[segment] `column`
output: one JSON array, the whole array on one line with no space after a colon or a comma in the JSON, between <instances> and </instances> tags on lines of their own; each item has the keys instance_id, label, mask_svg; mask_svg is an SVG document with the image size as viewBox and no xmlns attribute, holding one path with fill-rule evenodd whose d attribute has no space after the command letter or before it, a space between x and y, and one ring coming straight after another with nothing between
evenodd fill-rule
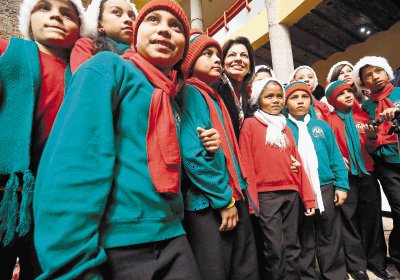
<instances>
[{"instance_id":1,"label":"column","mask_svg":"<svg viewBox=\"0 0 400 280\"><path fill-rule=\"evenodd\" d=\"M265 0L265 3L267 10L269 29L269 36L271 48L272 66L277 78L286 84L290 74L294 71L293 57L289 29L288 27L284 25L279 23L278 8L279 0Z\"/></svg>"},{"instance_id":2,"label":"column","mask_svg":"<svg viewBox=\"0 0 400 280\"><path fill-rule=\"evenodd\" d=\"M198 28L202 30L204 30L203 28L203 24L202 5L202 0L190 0L191 18L191 28Z\"/></svg>"}]
</instances>

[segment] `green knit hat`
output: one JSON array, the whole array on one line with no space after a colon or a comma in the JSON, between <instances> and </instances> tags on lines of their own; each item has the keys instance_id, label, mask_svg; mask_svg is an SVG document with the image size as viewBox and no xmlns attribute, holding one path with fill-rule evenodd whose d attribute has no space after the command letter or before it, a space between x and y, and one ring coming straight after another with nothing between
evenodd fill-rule
<instances>
[{"instance_id":1,"label":"green knit hat","mask_svg":"<svg viewBox=\"0 0 400 280\"><path fill-rule=\"evenodd\" d=\"M342 91L347 89L352 91L353 93L354 91L351 85L341 80L337 80L337 81L331 83L327 86L325 90L325 94L329 104L335 107L335 102L338 96Z\"/></svg>"},{"instance_id":2,"label":"green knit hat","mask_svg":"<svg viewBox=\"0 0 400 280\"><path fill-rule=\"evenodd\" d=\"M297 81L290 83L285 87L285 93L286 93L285 97L287 101L291 94L292 94L296 91L301 90L299 91L303 91L310 95L311 98L312 94L312 93L310 89L307 84L301 81Z\"/></svg>"}]
</instances>

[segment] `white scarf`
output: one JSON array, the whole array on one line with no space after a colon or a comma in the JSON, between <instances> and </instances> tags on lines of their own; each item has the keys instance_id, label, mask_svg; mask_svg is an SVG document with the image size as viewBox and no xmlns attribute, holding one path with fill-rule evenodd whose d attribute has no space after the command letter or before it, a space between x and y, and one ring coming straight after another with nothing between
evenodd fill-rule
<instances>
[{"instance_id":1,"label":"white scarf","mask_svg":"<svg viewBox=\"0 0 400 280\"><path fill-rule=\"evenodd\" d=\"M319 176L318 173L318 160L317 156L312 139L307 129L307 125L311 119L309 114L305 115L304 121L298 121L289 114L288 118L297 126L299 131L298 142L298 151L300 155L303 165L303 167L312 185L316 199L316 208L319 208L321 214L324 210L324 207L321 193Z\"/></svg>"},{"instance_id":2,"label":"white scarf","mask_svg":"<svg viewBox=\"0 0 400 280\"><path fill-rule=\"evenodd\" d=\"M289 146L289 142L287 136L282 132L286 126L286 118L282 114L276 115L271 115L266 113L259 109L253 114L257 119L268 126L266 134L266 145L276 146L282 150L285 150Z\"/></svg>"}]
</instances>

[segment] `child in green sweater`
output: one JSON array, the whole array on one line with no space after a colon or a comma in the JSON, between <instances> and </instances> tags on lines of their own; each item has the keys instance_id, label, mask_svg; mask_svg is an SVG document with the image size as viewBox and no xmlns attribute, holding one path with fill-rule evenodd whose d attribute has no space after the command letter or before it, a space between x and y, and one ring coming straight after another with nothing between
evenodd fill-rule
<instances>
[{"instance_id":1,"label":"child in green sweater","mask_svg":"<svg viewBox=\"0 0 400 280\"><path fill-rule=\"evenodd\" d=\"M353 79L356 85L361 89L366 89L371 91L370 99L364 102L361 109L368 114L371 120L379 119L384 122L380 125L376 141L377 143L376 148L372 154L375 163L374 167L381 185L390 205L393 218L393 227L389 239L389 254L398 271L400 271L400 193L399 189L400 183L400 165L399 142L399 135L393 134L389 135L388 133L393 124L391 120L400 109L400 87L394 87L390 82L394 78L393 71L386 59L382 57L370 56L366 56L359 60L354 67L353 74Z\"/></svg>"},{"instance_id":2,"label":"child in green sweater","mask_svg":"<svg viewBox=\"0 0 400 280\"><path fill-rule=\"evenodd\" d=\"M229 114L221 96L210 85L219 79L222 71L221 60L222 51L217 41L205 35L197 35L191 39L188 55L183 64L182 69L189 77L186 88L182 95L181 109L182 113L181 149L183 158L183 164L190 181L184 185L185 199L185 218L184 223L187 230L189 240L200 268L203 279L259 279L257 261L256 248L246 200L253 201L247 194L247 185L242 172L239 148ZM196 130L198 126L215 127L221 136L221 148L214 154L208 153L198 139Z\"/></svg>"},{"instance_id":3,"label":"child in green sweater","mask_svg":"<svg viewBox=\"0 0 400 280\"><path fill-rule=\"evenodd\" d=\"M332 130L326 122L310 117L309 112L312 102L312 94L310 89L305 83L297 81L286 86L286 108L289 114L287 123L294 135L304 167L312 184L316 197L318 210L314 217L305 217L300 221L299 232L301 246L300 265L302 279L316 279L315 257L317 257L322 278L332 280L345 279L346 271L341 236L341 220L339 208L345 201L349 189L347 169L337 144Z\"/></svg>"},{"instance_id":4,"label":"child in green sweater","mask_svg":"<svg viewBox=\"0 0 400 280\"><path fill-rule=\"evenodd\" d=\"M18 257L21 269L20 275L21 279L32 279L39 274L40 270L33 245L32 222L31 212L33 191L35 176L42 152L46 143L54 121L64 97L64 92L71 74L68 65L71 50L77 40L85 31L84 9L80 0L59 1L55 0L25 0L21 3L19 18L19 29L24 39L14 38L7 40L0 40L0 126L3 132L0 136L0 249L0 279L11 279L12 273Z\"/></svg>"},{"instance_id":5,"label":"child in green sweater","mask_svg":"<svg viewBox=\"0 0 400 280\"><path fill-rule=\"evenodd\" d=\"M138 15L134 29L133 46L136 51L129 51L122 57L109 52L102 52L80 67L74 76L44 153L38 173L37 186L34 194L35 244L43 274L37 279L200 279L199 271L182 225L183 203L180 191L181 169L181 157L178 138L180 118L174 98L184 81L180 66L188 50L189 26L183 10L174 0L155 0L147 3Z\"/></svg>"}]
</instances>

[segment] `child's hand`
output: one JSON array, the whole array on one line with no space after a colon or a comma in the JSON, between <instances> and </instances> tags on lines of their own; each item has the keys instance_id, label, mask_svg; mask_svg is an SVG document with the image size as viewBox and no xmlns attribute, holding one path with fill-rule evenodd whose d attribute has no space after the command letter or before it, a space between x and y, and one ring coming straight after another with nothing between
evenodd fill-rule
<instances>
[{"instance_id":1,"label":"child's hand","mask_svg":"<svg viewBox=\"0 0 400 280\"><path fill-rule=\"evenodd\" d=\"M385 121L391 121L395 116L395 112L399 110L398 108L389 108L383 111L383 112L379 114Z\"/></svg>"},{"instance_id":2,"label":"child's hand","mask_svg":"<svg viewBox=\"0 0 400 280\"><path fill-rule=\"evenodd\" d=\"M335 190L334 200L335 206L341 206L345 201L347 197L347 192L342 191L338 190Z\"/></svg>"},{"instance_id":3,"label":"child's hand","mask_svg":"<svg viewBox=\"0 0 400 280\"><path fill-rule=\"evenodd\" d=\"M220 136L218 132L215 128L213 128L206 130L202 128L198 127L196 131L200 134L198 136L206 150L209 152L217 152L220 147L221 143Z\"/></svg>"},{"instance_id":4,"label":"child's hand","mask_svg":"<svg viewBox=\"0 0 400 280\"><path fill-rule=\"evenodd\" d=\"M291 156L292 162L291 169L294 173L298 173L298 169L301 165L299 161L298 162L292 154Z\"/></svg>"},{"instance_id":5,"label":"child's hand","mask_svg":"<svg viewBox=\"0 0 400 280\"><path fill-rule=\"evenodd\" d=\"M236 206L234 206L230 208L223 207L225 208L220 209L220 212L222 220L221 227L220 225L219 231L229 231L235 228L237 224L239 219L238 216L238 212Z\"/></svg>"},{"instance_id":6,"label":"child's hand","mask_svg":"<svg viewBox=\"0 0 400 280\"><path fill-rule=\"evenodd\" d=\"M305 214L303 215L307 216L311 216L315 215L315 208L309 208L305 210L307 211L303 213Z\"/></svg>"},{"instance_id":7,"label":"child's hand","mask_svg":"<svg viewBox=\"0 0 400 280\"><path fill-rule=\"evenodd\" d=\"M344 156L343 159L347 169L350 170L350 164L348 160L347 160Z\"/></svg>"},{"instance_id":8,"label":"child's hand","mask_svg":"<svg viewBox=\"0 0 400 280\"><path fill-rule=\"evenodd\" d=\"M364 126L363 124L363 129L368 139L375 140L377 139L377 133L379 132L379 128L377 126L373 126L369 124L365 124Z\"/></svg>"}]
</instances>

